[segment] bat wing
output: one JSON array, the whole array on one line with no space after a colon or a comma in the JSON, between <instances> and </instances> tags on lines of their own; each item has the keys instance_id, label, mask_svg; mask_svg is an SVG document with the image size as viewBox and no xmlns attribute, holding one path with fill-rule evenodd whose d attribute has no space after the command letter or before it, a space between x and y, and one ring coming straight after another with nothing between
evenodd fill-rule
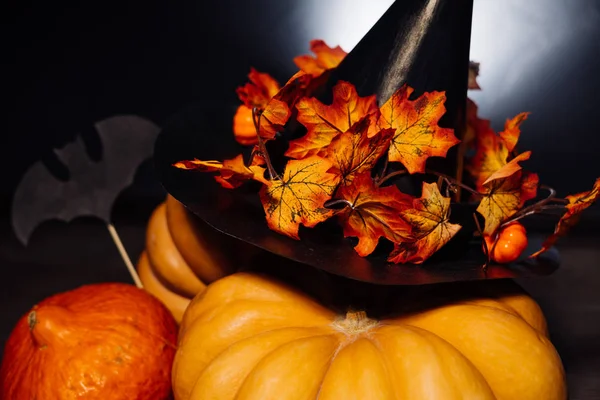
<instances>
[{"instance_id":1,"label":"bat wing","mask_svg":"<svg viewBox=\"0 0 600 400\"><path fill-rule=\"evenodd\" d=\"M95 126L103 144L103 157L104 169L107 179L103 201L111 206L122 190L128 187L133 183L137 169L143 161L152 157L154 149L154 143L161 129L156 124L144 118L132 115L111 117L99 122Z\"/></svg>"},{"instance_id":2,"label":"bat wing","mask_svg":"<svg viewBox=\"0 0 600 400\"><path fill-rule=\"evenodd\" d=\"M22 179L13 197L12 210L12 224L17 237L23 244L27 244L30 236L37 226L45 220L56 219L68 222L79 216L95 216L109 223L111 210L114 201L121 191L133 182L137 168L141 162L152 155L154 142L160 129L152 122L138 116L116 116L98 122L95 126L103 145L103 157L98 163L90 159L83 143L79 137L61 149L55 151L58 157L69 169L70 177L69 181L63 182L52 175L41 161L32 165Z\"/></svg>"},{"instance_id":3,"label":"bat wing","mask_svg":"<svg viewBox=\"0 0 600 400\"><path fill-rule=\"evenodd\" d=\"M23 244L27 244L28 240L35 229L41 222L51 219L63 220L67 222L79 215L85 214L86 204L79 203L73 196L73 186L71 182L64 182L52 175L52 174L41 161L34 164L27 170L15 192L12 203L12 223L16 236ZM70 157L63 158L69 155L85 153L84 145L80 140L68 144L60 150L56 150L56 154L66 162L71 161Z\"/></svg>"}]
</instances>

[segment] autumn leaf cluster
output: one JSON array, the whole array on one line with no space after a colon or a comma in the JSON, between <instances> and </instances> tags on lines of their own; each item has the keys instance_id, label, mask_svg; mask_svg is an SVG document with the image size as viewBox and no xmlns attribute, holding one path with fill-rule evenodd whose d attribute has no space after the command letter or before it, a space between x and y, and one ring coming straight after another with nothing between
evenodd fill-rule
<instances>
[{"instance_id":1,"label":"autumn leaf cluster","mask_svg":"<svg viewBox=\"0 0 600 400\"><path fill-rule=\"evenodd\" d=\"M331 48L321 40L310 43L313 55L303 55L293 59L300 70L282 86L270 75L251 69L248 82L236 91L242 103L234 116L233 133L240 144L253 147L252 156L246 163L242 154L228 160L218 161L186 160L174 164L177 168L217 173L214 179L226 189L235 189L250 179L261 183L259 194L268 226L279 233L300 241L300 225L309 228L335 217L343 229L344 236L357 238L355 249L360 256L368 256L376 249L381 237L393 243L395 247L387 259L394 263L422 263L448 242L462 227L450 222L451 194L462 188L467 189L478 204L477 211L484 219L483 235L493 237L508 223L521 217L521 213L528 210L525 203L537 197L539 180L537 175L523 170L520 163L530 158L531 152L517 153L521 124L529 114L523 113L508 121L502 133L493 132L488 121L478 118L476 105L469 99L467 120L469 125L460 143L452 129L438 125L445 112L445 93L433 91L415 96L413 89L406 85L400 88L380 108L376 96L360 97L352 83L340 81L332 88L332 104L325 104L312 95L326 82L330 71L338 66L346 54L340 47ZM446 157L448 150L460 144L460 154L473 153L465 161L473 187L446 175L426 170L427 160L432 157ZM287 162L282 171L275 170L265 144L273 140L281 140L278 135L292 119L305 128L305 135L289 141L285 155ZM597 181L594 190L567 198L566 213L542 251L549 247L582 210L598 197ZM422 174L426 172L439 175L439 182L423 183L420 198L401 192L391 179L399 175ZM478 88L475 71L472 67L469 82L470 88Z\"/></svg>"}]
</instances>

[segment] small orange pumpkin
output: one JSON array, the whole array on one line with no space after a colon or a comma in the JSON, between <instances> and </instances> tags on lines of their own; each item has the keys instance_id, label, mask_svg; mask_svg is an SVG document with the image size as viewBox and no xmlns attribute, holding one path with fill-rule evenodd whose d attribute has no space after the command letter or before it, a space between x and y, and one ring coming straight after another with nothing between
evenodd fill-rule
<instances>
[{"instance_id":1,"label":"small orange pumpkin","mask_svg":"<svg viewBox=\"0 0 600 400\"><path fill-rule=\"evenodd\" d=\"M262 400L267 399L372 400L399 399L566 400L565 376L560 358L547 336L545 320L537 304L512 281L481 282L408 288L388 300L399 300L392 316L372 319L360 310L341 316L298 291L270 278L252 273L237 273L214 283L192 301L185 314L180 328L178 349L173 368L173 390L177 400L216 399Z\"/></svg>"},{"instance_id":2,"label":"small orange pumpkin","mask_svg":"<svg viewBox=\"0 0 600 400\"><path fill-rule=\"evenodd\" d=\"M171 395L171 382L169 370L175 353L177 325L167 309L157 300L142 290L130 285L114 283L89 285L45 299L19 320L6 344L4 356L0 370L0 398L8 400L54 399L121 400L165 400Z\"/></svg>"}]
</instances>

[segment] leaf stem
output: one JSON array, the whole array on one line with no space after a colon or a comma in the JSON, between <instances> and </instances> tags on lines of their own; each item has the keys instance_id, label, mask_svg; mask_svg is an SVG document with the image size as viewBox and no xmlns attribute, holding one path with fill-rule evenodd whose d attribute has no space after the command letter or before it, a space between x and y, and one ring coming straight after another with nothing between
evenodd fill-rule
<instances>
[{"instance_id":1,"label":"leaf stem","mask_svg":"<svg viewBox=\"0 0 600 400\"><path fill-rule=\"evenodd\" d=\"M333 199L329 200L324 203L324 207L330 209L334 208L337 205L343 204L346 208L347 207L353 208L353 204L349 201L345 199Z\"/></svg>"},{"instance_id":2,"label":"leaf stem","mask_svg":"<svg viewBox=\"0 0 600 400\"><path fill-rule=\"evenodd\" d=\"M252 111L253 117L253 122L256 130L258 142L259 149L266 163L269 175L270 181L275 179L279 180L280 178L279 176L273 167L271 162L270 157L267 151L265 143L260 135L260 122L261 114L258 108L254 107Z\"/></svg>"}]
</instances>

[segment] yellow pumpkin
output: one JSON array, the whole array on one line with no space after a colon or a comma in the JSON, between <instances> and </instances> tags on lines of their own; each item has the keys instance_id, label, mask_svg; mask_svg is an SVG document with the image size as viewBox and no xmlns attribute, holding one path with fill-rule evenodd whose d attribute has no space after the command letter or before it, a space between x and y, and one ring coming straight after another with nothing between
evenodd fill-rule
<instances>
[{"instance_id":1,"label":"yellow pumpkin","mask_svg":"<svg viewBox=\"0 0 600 400\"><path fill-rule=\"evenodd\" d=\"M232 265L246 264L256 250L242 249L237 244L238 251L232 251L235 245L191 214L181 203L171 196L167 196L166 200L155 209L148 223L146 235L146 248L138 261L137 269L145 289L164 303L179 323L183 312L193 297L204 289L207 284L232 272Z\"/></svg>"},{"instance_id":2,"label":"yellow pumpkin","mask_svg":"<svg viewBox=\"0 0 600 400\"><path fill-rule=\"evenodd\" d=\"M168 228L173 242L184 260L199 279L206 283L210 283L233 272L231 256L227 256L224 250L232 251L227 245L226 238L191 213L176 199L169 195L166 200L166 212Z\"/></svg>"},{"instance_id":3,"label":"yellow pumpkin","mask_svg":"<svg viewBox=\"0 0 600 400\"><path fill-rule=\"evenodd\" d=\"M149 259L156 275L164 285L174 292L187 297L191 298L204 289L206 285L197 276L183 258L174 243L168 227L166 209L166 204L163 203L156 208L152 215L148 224L146 236L146 248Z\"/></svg>"},{"instance_id":4,"label":"yellow pumpkin","mask_svg":"<svg viewBox=\"0 0 600 400\"><path fill-rule=\"evenodd\" d=\"M182 319L185 310L191 301L191 299L180 295L170 290L162 284L162 282L156 277L145 250L140 257L137 268L140 279L143 283L144 289L154 296L159 300L169 309L175 320L179 323Z\"/></svg>"},{"instance_id":5,"label":"yellow pumpkin","mask_svg":"<svg viewBox=\"0 0 600 400\"><path fill-rule=\"evenodd\" d=\"M547 336L545 320L537 304L512 281L490 281L398 289L388 302L397 301L390 315L372 320L364 311L350 311L342 316L296 290L268 277L253 273L236 273L212 284L189 304L180 328L179 342L172 375L174 395L177 400L206 399L267 400L271 399L368 400L402 399L419 400L479 399L510 400L566 400L565 376L560 358Z\"/></svg>"}]
</instances>

